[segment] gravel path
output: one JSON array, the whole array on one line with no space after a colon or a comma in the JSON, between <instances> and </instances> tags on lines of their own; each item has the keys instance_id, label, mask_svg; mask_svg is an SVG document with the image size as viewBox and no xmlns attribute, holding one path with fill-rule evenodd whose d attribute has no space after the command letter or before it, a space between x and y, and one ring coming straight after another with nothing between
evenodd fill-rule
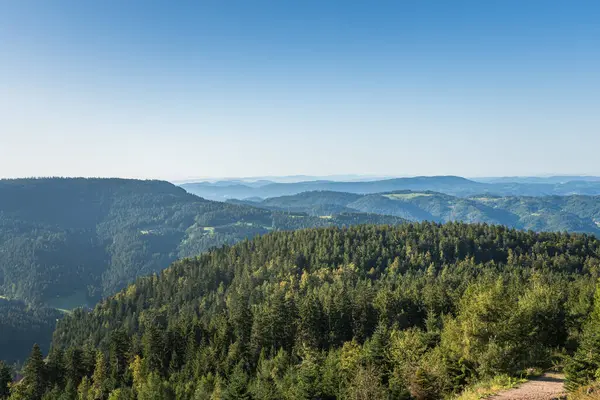
<instances>
[{"instance_id":1,"label":"gravel path","mask_svg":"<svg viewBox=\"0 0 600 400\"><path fill-rule=\"evenodd\" d=\"M557 373L546 373L541 376L524 383L518 387L507 390L489 398L493 400L541 400L564 399L566 398L566 393L564 387L564 375Z\"/></svg>"}]
</instances>

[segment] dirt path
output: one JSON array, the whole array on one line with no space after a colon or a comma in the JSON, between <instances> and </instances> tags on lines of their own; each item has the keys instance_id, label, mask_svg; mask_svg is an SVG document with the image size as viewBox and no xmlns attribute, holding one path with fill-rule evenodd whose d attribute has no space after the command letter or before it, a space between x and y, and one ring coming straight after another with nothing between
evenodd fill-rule
<instances>
[{"instance_id":1,"label":"dirt path","mask_svg":"<svg viewBox=\"0 0 600 400\"><path fill-rule=\"evenodd\" d=\"M493 400L540 400L563 399L565 398L564 380L564 375L557 373L546 373L543 375L524 383L518 387L513 389L507 390L489 398Z\"/></svg>"}]
</instances>

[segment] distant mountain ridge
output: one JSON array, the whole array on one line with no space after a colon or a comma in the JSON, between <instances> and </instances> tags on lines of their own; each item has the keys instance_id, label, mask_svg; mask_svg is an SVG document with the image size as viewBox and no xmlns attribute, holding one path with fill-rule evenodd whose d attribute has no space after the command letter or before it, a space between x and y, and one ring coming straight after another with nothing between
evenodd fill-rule
<instances>
[{"instance_id":1,"label":"distant mountain ridge","mask_svg":"<svg viewBox=\"0 0 600 400\"><path fill-rule=\"evenodd\" d=\"M600 177L596 176L578 175L552 175L554 176L536 177L523 177L519 176L505 177L491 177L473 178L472 180L485 183L535 183L544 184L555 183L581 182L600 182Z\"/></svg>"},{"instance_id":2,"label":"distant mountain ridge","mask_svg":"<svg viewBox=\"0 0 600 400\"><path fill-rule=\"evenodd\" d=\"M460 197L466 197L483 194L506 196L539 196L580 194L585 195L600 195L600 178L588 177L513 178L492 178L477 180L473 180L455 176L424 176L408 178L396 178L367 181L336 181L322 180L287 183L270 183L257 185L239 181L227 184L222 182L204 182L188 183L181 185L187 191L207 199L222 201L233 199L244 199L252 197L266 198L293 195L308 191L333 191L360 194L380 193L401 190L426 191L433 191Z\"/></svg>"},{"instance_id":3,"label":"distant mountain ridge","mask_svg":"<svg viewBox=\"0 0 600 400\"><path fill-rule=\"evenodd\" d=\"M412 221L448 222L453 221L498 224L520 229L539 231L564 231L588 233L600 236L600 196L571 195L567 196L507 196L483 195L468 197L460 197L432 191L414 191L404 190L370 194L360 194L329 191L320 191L306 192L295 195L269 198L260 202L252 201L252 205L266 209L293 212L304 212L314 216L326 215L330 213L349 212L362 212L397 216ZM236 203L251 204L248 201L229 200Z\"/></svg>"}]
</instances>

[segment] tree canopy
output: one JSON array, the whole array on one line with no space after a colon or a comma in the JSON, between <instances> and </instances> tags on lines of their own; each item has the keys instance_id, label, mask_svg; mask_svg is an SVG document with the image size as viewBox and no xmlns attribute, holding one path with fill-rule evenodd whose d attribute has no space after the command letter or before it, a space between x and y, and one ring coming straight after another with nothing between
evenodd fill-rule
<instances>
[{"instance_id":1,"label":"tree canopy","mask_svg":"<svg viewBox=\"0 0 600 400\"><path fill-rule=\"evenodd\" d=\"M143 278L97 305L91 313L80 309L59 322L45 369L44 399L207 399L211 398L284 399L326 399L401 398L436 399L459 391L466 385L497 374L518 375L529 367L550 367L557 354L577 354L584 344L590 326L595 324L594 299L600 264L600 243L593 237L576 234L522 232L499 226L421 223L396 226L365 226L278 232L217 249L195 258L178 261L161 273ZM573 371L581 376L578 385L591 380L598 366L579 356L582 361ZM22 389L37 392L37 379L25 377L12 391L15 397Z\"/></svg>"}]
</instances>

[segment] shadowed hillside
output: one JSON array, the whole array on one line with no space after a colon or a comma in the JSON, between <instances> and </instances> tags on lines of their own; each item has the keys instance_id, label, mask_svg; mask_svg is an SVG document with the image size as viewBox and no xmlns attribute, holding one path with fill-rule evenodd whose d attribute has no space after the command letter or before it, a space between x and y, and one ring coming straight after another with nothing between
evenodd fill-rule
<instances>
[{"instance_id":1,"label":"shadowed hillside","mask_svg":"<svg viewBox=\"0 0 600 400\"><path fill-rule=\"evenodd\" d=\"M139 276L159 271L178 258L196 255L212 247L234 243L242 239L276 230L348 225L362 223L402 223L401 218L362 214L357 212L320 218L299 212L293 213L266 210L255 207L207 201L167 182L114 179L57 179L0 180L0 295L35 302L40 301L59 308L69 308L86 304L93 305L100 297L112 294Z\"/></svg>"}]
</instances>

